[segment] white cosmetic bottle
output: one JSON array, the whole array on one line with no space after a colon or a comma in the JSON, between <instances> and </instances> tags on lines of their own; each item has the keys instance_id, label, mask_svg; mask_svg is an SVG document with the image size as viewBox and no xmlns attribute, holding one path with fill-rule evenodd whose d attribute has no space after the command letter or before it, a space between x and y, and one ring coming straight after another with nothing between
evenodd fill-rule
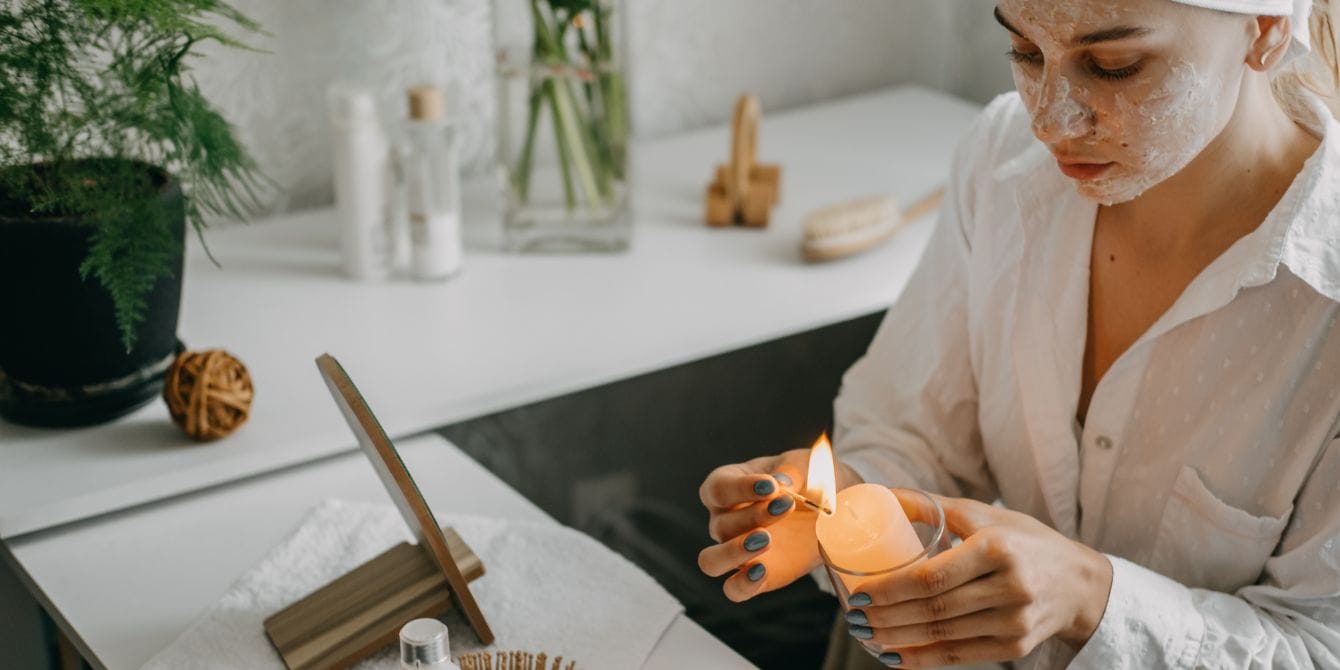
<instances>
[{"instance_id":1,"label":"white cosmetic bottle","mask_svg":"<svg viewBox=\"0 0 1340 670\"><path fill-rule=\"evenodd\" d=\"M391 268L388 231L389 175L390 146L380 122L375 101L370 92L346 86L336 86L328 92L328 102L333 132L333 178L343 271L350 278L365 280L379 280L389 276Z\"/></svg>"},{"instance_id":2,"label":"white cosmetic bottle","mask_svg":"<svg viewBox=\"0 0 1340 670\"><path fill-rule=\"evenodd\" d=\"M450 125L445 118L443 94L441 88L425 86L409 90L409 116L400 157L405 185L411 245L410 275L417 280L438 280L447 278L459 272L463 259L463 246L461 225L461 187L456 143Z\"/></svg>"}]
</instances>

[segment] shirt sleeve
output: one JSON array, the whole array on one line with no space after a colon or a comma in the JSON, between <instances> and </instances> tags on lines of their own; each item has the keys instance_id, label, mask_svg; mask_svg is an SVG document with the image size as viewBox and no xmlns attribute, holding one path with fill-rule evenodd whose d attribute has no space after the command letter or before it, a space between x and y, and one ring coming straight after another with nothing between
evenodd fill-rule
<instances>
[{"instance_id":1,"label":"shirt sleeve","mask_svg":"<svg viewBox=\"0 0 1340 670\"><path fill-rule=\"evenodd\" d=\"M990 108L956 149L943 206L925 253L897 302L888 310L865 355L845 373L834 407L834 448L837 458L853 468L865 481L891 486L912 487L952 496L993 500L997 493L985 464L977 416L977 390L969 354L968 297L972 179L982 163Z\"/></svg>"},{"instance_id":2,"label":"shirt sleeve","mask_svg":"<svg viewBox=\"0 0 1340 670\"><path fill-rule=\"evenodd\" d=\"M1340 668L1340 508L1333 501L1340 484L1340 439L1329 443L1295 502L1288 527L1274 556L1267 561L1261 580L1232 594L1187 587L1139 565L1112 556L1113 579L1107 607L1100 624L1069 667L1080 670L1118 670L1227 668L1287 670L1310 668Z\"/></svg>"}]
</instances>

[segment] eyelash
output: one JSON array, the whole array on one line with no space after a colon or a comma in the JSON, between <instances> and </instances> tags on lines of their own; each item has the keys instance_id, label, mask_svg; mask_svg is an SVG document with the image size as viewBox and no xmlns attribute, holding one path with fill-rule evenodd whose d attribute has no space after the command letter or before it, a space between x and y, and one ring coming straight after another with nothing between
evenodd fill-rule
<instances>
[{"instance_id":1,"label":"eyelash","mask_svg":"<svg viewBox=\"0 0 1340 670\"><path fill-rule=\"evenodd\" d=\"M1101 79L1112 81L1122 80L1131 77L1140 71L1139 65L1135 64L1115 70L1108 70L1100 67L1091 60L1088 65L1089 73ZM1013 63L1034 65L1042 62L1042 54L1021 52L1011 47L1006 54Z\"/></svg>"},{"instance_id":2,"label":"eyelash","mask_svg":"<svg viewBox=\"0 0 1340 670\"><path fill-rule=\"evenodd\" d=\"M1135 64L1114 70L1110 70L1102 68L1091 62L1089 66L1090 72L1097 77L1111 81L1115 81L1125 79L1134 75L1140 71L1139 65Z\"/></svg>"},{"instance_id":3,"label":"eyelash","mask_svg":"<svg viewBox=\"0 0 1340 670\"><path fill-rule=\"evenodd\" d=\"M1041 53L1029 53L1021 52L1011 47L1006 53L1007 57L1014 63L1029 64L1036 64L1041 62Z\"/></svg>"}]
</instances>

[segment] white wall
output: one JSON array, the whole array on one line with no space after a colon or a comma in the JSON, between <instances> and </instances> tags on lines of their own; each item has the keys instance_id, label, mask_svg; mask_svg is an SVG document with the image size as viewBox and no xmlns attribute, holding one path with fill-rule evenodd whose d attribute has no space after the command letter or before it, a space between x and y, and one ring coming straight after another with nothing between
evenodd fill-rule
<instances>
[{"instance_id":1,"label":"white wall","mask_svg":"<svg viewBox=\"0 0 1340 670\"><path fill-rule=\"evenodd\" d=\"M726 120L737 91L747 88L758 93L765 109L787 107L908 81L918 82L983 102L1011 85L1004 55L1007 40L990 15L995 0L632 0L632 39L637 51L634 65L639 87L633 104L640 134L653 135Z\"/></svg>"},{"instance_id":2,"label":"white wall","mask_svg":"<svg viewBox=\"0 0 1340 670\"><path fill-rule=\"evenodd\" d=\"M917 82L982 102L1010 86L1003 33L989 15L995 0L627 0L634 133L647 137L725 121L740 90L757 92L765 112L904 82ZM490 0L234 0L234 5L260 22L268 34L246 37L258 53L210 47L194 67L202 88L232 121L266 173L283 189L268 204L272 211L309 207L330 202L328 133L324 99L326 86L338 78L366 82L378 91L389 114L403 115L403 89L424 80L450 81L459 121L465 126L467 166L476 172L488 166L494 142Z\"/></svg>"}]
</instances>

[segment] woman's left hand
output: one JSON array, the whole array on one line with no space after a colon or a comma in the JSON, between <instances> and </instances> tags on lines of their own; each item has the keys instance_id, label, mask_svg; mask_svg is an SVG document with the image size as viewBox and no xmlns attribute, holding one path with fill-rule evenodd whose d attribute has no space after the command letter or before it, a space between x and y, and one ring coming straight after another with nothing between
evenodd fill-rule
<instances>
[{"instance_id":1,"label":"woman's left hand","mask_svg":"<svg viewBox=\"0 0 1340 670\"><path fill-rule=\"evenodd\" d=\"M1061 534L1028 515L969 500L935 496L944 511L948 529L963 539L961 544L917 564L866 585L849 599L850 633L871 648L883 650L880 661L895 667L928 667L1016 659L1024 656L1053 635L1081 648L1099 624L1105 610L1112 577L1111 563L1104 555ZM901 497L905 507L916 505L916 499Z\"/></svg>"}]
</instances>

